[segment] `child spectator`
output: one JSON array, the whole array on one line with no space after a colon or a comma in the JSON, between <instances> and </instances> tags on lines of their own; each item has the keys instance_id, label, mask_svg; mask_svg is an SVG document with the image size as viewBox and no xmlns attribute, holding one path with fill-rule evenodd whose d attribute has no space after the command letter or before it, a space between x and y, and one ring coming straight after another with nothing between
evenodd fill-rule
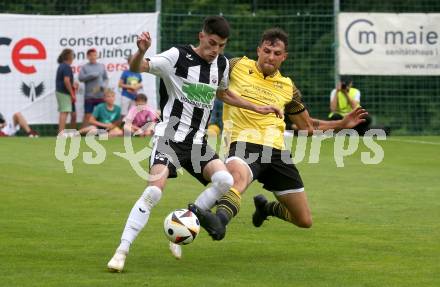
<instances>
[{"instance_id":1,"label":"child spectator","mask_svg":"<svg viewBox=\"0 0 440 287\"><path fill-rule=\"evenodd\" d=\"M56 76L56 95L58 106L59 118L58 133L64 132L67 117L70 112L71 128L76 129L76 113L75 104L76 100L75 87L73 79L73 74L72 70L71 65L74 59L74 54L73 50L69 49L64 49L58 57L57 61L59 65L57 69Z\"/></svg>"},{"instance_id":2,"label":"child spectator","mask_svg":"<svg viewBox=\"0 0 440 287\"><path fill-rule=\"evenodd\" d=\"M129 70L125 70L122 74L120 78L118 86L122 88L121 97L121 112L123 116L127 115L129 110L135 103L136 96L142 88L142 78L140 73L133 72ZM127 61L129 65L132 57L133 56L129 56Z\"/></svg>"},{"instance_id":3,"label":"child spectator","mask_svg":"<svg viewBox=\"0 0 440 287\"><path fill-rule=\"evenodd\" d=\"M144 136L149 136L153 135L155 123L157 122L158 118L153 108L147 105L148 100L145 94L138 94L135 99L135 106L131 107L127 115L124 119L124 130L135 135Z\"/></svg>"},{"instance_id":4,"label":"child spectator","mask_svg":"<svg viewBox=\"0 0 440 287\"><path fill-rule=\"evenodd\" d=\"M84 135L90 132L94 134L99 133L99 130L103 130L107 131L110 137L118 136L122 136L124 134L120 128L121 120L121 110L119 106L114 104L115 98L115 93L110 89L106 89L104 93L104 103L97 105L94 109L89 121L89 126L82 128L79 132Z\"/></svg>"}]
</instances>

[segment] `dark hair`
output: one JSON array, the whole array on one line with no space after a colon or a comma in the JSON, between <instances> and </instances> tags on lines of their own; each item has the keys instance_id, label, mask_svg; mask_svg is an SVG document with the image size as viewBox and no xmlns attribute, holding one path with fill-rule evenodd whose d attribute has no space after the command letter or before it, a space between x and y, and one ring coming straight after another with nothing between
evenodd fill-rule
<instances>
[{"instance_id":1,"label":"dark hair","mask_svg":"<svg viewBox=\"0 0 440 287\"><path fill-rule=\"evenodd\" d=\"M203 27L202 31L208 34L213 34L217 35L223 39L227 39L229 36L230 32L230 28L229 24L225 18L221 16L209 16L204 19Z\"/></svg>"},{"instance_id":2,"label":"dark hair","mask_svg":"<svg viewBox=\"0 0 440 287\"><path fill-rule=\"evenodd\" d=\"M350 76L346 75L342 75L341 77L340 75L340 81L342 82L346 82L344 83L350 84L352 82L352 78Z\"/></svg>"},{"instance_id":3,"label":"dark hair","mask_svg":"<svg viewBox=\"0 0 440 287\"><path fill-rule=\"evenodd\" d=\"M73 56L74 54L73 50L68 48L67 48L63 50L62 51L58 57L57 62L60 64L67 60L68 60L69 56Z\"/></svg>"},{"instance_id":4,"label":"dark hair","mask_svg":"<svg viewBox=\"0 0 440 287\"><path fill-rule=\"evenodd\" d=\"M348 87L352 82L352 78L350 76L344 75L340 77L341 89L346 90Z\"/></svg>"},{"instance_id":5,"label":"dark hair","mask_svg":"<svg viewBox=\"0 0 440 287\"><path fill-rule=\"evenodd\" d=\"M285 50L287 51L288 47L288 35L285 31L280 28L276 27L277 28L271 28L264 31L261 37L261 39L259 44L260 48L262 44L267 41L272 45L274 45L278 40L283 42L285 46Z\"/></svg>"},{"instance_id":6,"label":"dark hair","mask_svg":"<svg viewBox=\"0 0 440 287\"><path fill-rule=\"evenodd\" d=\"M147 102L148 100L147 101L147 96L145 94L141 93L140 93L136 95L135 101L140 101Z\"/></svg>"}]
</instances>

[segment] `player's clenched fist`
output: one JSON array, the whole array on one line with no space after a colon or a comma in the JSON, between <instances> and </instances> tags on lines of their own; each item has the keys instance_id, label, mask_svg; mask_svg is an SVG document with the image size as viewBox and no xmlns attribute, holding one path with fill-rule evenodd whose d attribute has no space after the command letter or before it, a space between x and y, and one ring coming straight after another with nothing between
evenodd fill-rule
<instances>
[{"instance_id":1,"label":"player's clenched fist","mask_svg":"<svg viewBox=\"0 0 440 287\"><path fill-rule=\"evenodd\" d=\"M138 37L137 42L137 46L140 51L145 53L151 45L151 37L149 32L142 32Z\"/></svg>"}]
</instances>

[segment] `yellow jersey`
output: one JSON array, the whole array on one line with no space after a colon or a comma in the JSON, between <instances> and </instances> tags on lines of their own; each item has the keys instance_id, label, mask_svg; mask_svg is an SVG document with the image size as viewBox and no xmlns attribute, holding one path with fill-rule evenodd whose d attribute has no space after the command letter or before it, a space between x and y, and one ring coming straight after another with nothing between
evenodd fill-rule
<instances>
[{"instance_id":1,"label":"yellow jersey","mask_svg":"<svg viewBox=\"0 0 440 287\"><path fill-rule=\"evenodd\" d=\"M255 61L246 57L234 58L230 60L230 79L229 88L232 92L248 101L258 105L271 105L285 111L285 114L295 114L303 112L305 108L302 102L300 92L289 77L283 77L279 71L270 76L264 76L259 70ZM223 124L227 144L237 141L242 141L256 144L269 146L281 150L285 149L284 140L285 122L272 113L265 115L260 114L253 111L232 106L225 103L223 111Z\"/></svg>"}]
</instances>

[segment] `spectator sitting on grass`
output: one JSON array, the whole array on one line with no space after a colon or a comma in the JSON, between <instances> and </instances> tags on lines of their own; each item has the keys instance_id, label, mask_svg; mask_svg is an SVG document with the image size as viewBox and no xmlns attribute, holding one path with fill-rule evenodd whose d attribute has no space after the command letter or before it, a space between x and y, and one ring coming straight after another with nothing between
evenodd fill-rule
<instances>
[{"instance_id":1,"label":"spectator sitting on grass","mask_svg":"<svg viewBox=\"0 0 440 287\"><path fill-rule=\"evenodd\" d=\"M26 132L29 137L39 137L38 133L31 129L23 115L19 112L15 112L12 116L10 120L6 121L3 115L1 113L0 116L0 137L3 136L12 136L16 134L19 130L20 127Z\"/></svg>"},{"instance_id":2,"label":"spectator sitting on grass","mask_svg":"<svg viewBox=\"0 0 440 287\"><path fill-rule=\"evenodd\" d=\"M149 136L153 135L155 123L157 122L158 118L153 108L148 105L147 102L148 100L145 94L140 93L136 96L135 101L135 106L131 107L127 115L124 119L124 129L125 131L134 135L145 136Z\"/></svg>"},{"instance_id":3,"label":"spectator sitting on grass","mask_svg":"<svg viewBox=\"0 0 440 287\"><path fill-rule=\"evenodd\" d=\"M98 104L94 109L89 122L90 125L80 130L80 134L90 134L88 133L97 134L100 130L107 131L110 137L120 136L124 135L120 127L121 122L121 108L117 105L114 104L115 98L115 93L110 89L106 89L104 93L104 103Z\"/></svg>"}]
</instances>

